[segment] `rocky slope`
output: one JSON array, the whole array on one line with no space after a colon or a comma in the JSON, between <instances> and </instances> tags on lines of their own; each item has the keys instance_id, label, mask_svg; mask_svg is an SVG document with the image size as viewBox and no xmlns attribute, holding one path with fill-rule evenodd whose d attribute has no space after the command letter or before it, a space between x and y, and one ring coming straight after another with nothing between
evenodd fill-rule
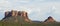
<instances>
[{"instance_id":1,"label":"rocky slope","mask_svg":"<svg viewBox=\"0 0 60 26\"><path fill-rule=\"evenodd\" d=\"M52 23L57 22L53 19L54 18L50 16L43 22L48 23Z\"/></svg>"}]
</instances>

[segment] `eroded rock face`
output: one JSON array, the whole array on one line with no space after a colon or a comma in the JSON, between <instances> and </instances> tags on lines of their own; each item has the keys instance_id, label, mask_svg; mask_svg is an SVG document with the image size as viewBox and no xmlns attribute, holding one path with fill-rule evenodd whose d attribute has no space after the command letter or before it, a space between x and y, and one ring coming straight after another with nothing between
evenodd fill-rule
<instances>
[{"instance_id":1,"label":"eroded rock face","mask_svg":"<svg viewBox=\"0 0 60 26\"><path fill-rule=\"evenodd\" d=\"M50 16L43 22L48 23L52 23L56 21Z\"/></svg>"},{"instance_id":2,"label":"eroded rock face","mask_svg":"<svg viewBox=\"0 0 60 26\"><path fill-rule=\"evenodd\" d=\"M5 12L5 17L14 16L19 16L28 17L28 16L27 12L23 11L16 11L12 10L12 11Z\"/></svg>"},{"instance_id":3,"label":"eroded rock face","mask_svg":"<svg viewBox=\"0 0 60 26\"><path fill-rule=\"evenodd\" d=\"M17 16L23 17L24 19L24 21L29 22L30 22L30 19L28 17L28 13L24 11L20 11L12 10L13 11L9 11L5 12L5 18L4 16L3 20L7 18L12 16L13 17L15 18L16 22L18 22Z\"/></svg>"}]
</instances>

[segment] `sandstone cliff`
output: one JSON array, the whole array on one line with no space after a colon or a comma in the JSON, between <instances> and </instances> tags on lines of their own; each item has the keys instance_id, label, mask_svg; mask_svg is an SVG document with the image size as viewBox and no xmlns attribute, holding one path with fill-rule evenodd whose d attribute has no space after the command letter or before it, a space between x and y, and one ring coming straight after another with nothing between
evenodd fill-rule
<instances>
[{"instance_id":1,"label":"sandstone cliff","mask_svg":"<svg viewBox=\"0 0 60 26\"><path fill-rule=\"evenodd\" d=\"M28 17L28 13L24 11L19 11L13 10L11 11L6 11L5 13L5 17L1 20L4 21L11 21L18 22L20 19L20 22L26 21L24 22L31 22L31 21ZM22 20L23 20L24 21L22 21Z\"/></svg>"}]
</instances>

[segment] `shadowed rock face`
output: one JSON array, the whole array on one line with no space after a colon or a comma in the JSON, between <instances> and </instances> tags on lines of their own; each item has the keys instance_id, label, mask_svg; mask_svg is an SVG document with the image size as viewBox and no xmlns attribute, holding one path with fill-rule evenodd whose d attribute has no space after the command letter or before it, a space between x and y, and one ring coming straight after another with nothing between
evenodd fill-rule
<instances>
[{"instance_id":1,"label":"shadowed rock face","mask_svg":"<svg viewBox=\"0 0 60 26\"><path fill-rule=\"evenodd\" d=\"M56 21L50 16L43 22L48 23L52 23Z\"/></svg>"},{"instance_id":2,"label":"shadowed rock face","mask_svg":"<svg viewBox=\"0 0 60 26\"><path fill-rule=\"evenodd\" d=\"M17 16L20 16L21 18L24 18L24 21L26 21L26 22L30 22L29 18L28 18L28 15L27 12L24 11L16 11L17 10L7 11L7 12L5 12L5 17L3 18L3 20L6 20L7 19L8 20L9 18L8 17L14 17L17 23L18 22ZM7 19L8 18L8 19Z\"/></svg>"}]
</instances>

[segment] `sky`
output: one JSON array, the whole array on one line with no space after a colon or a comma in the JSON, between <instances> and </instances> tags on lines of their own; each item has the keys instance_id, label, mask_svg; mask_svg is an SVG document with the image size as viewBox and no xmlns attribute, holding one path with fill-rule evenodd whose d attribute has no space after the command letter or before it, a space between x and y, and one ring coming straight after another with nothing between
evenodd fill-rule
<instances>
[{"instance_id":1,"label":"sky","mask_svg":"<svg viewBox=\"0 0 60 26\"><path fill-rule=\"evenodd\" d=\"M17 10L24 11L28 12L29 19L34 20L40 21L44 21L46 19L50 16L52 16L54 20L59 21L60 23L60 0L0 0L0 20L5 17L4 16L5 11Z\"/></svg>"}]
</instances>

